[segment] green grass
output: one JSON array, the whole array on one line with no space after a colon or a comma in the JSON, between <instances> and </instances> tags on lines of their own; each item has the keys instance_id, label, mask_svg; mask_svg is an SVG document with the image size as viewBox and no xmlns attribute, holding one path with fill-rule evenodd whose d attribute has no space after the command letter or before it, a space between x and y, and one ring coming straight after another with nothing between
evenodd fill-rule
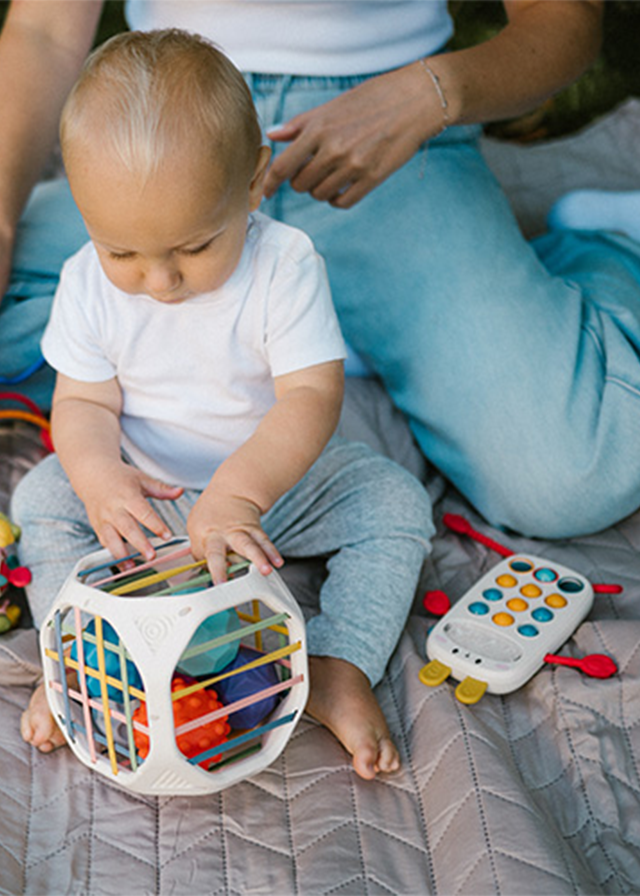
<instances>
[{"instance_id":1,"label":"green grass","mask_svg":"<svg viewBox=\"0 0 640 896\"><path fill-rule=\"evenodd\" d=\"M636 0L606 0L604 11L603 43L601 52L595 64L577 81L556 95L553 105L546 112L544 120L545 136L553 137L579 130L630 96L640 96L640 2ZM452 47L458 48L469 46L489 38L503 26L505 19L503 5L497 0L450 0L449 5L456 23L456 34ZM494 125L489 128L500 133L501 128Z\"/></svg>"}]
</instances>

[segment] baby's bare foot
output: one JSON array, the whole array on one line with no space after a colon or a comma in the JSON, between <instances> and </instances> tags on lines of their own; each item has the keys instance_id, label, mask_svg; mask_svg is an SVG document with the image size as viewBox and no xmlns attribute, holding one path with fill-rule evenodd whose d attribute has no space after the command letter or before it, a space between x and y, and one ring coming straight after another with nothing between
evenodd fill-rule
<instances>
[{"instance_id":1,"label":"baby's bare foot","mask_svg":"<svg viewBox=\"0 0 640 896\"><path fill-rule=\"evenodd\" d=\"M22 714L20 727L22 738L45 754L65 744L65 738L57 725L51 712L47 701L44 683L37 686L32 695L27 710Z\"/></svg>"},{"instance_id":2,"label":"baby's bare foot","mask_svg":"<svg viewBox=\"0 0 640 896\"><path fill-rule=\"evenodd\" d=\"M331 657L310 657L310 695L307 712L331 731L353 757L354 770L364 779L373 779L378 772L386 773L396 771L400 766L399 754L393 742L384 716L365 674L350 662Z\"/></svg>"}]
</instances>

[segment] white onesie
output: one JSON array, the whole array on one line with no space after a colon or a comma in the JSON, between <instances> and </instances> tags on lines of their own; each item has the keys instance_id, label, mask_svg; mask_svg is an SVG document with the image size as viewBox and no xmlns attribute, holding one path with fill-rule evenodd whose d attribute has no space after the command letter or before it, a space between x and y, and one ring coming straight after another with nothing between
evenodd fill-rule
<instances>
[{"instance_id":1,"label":"white onesie","mask_svg":"<svg viewBox=\"0 0 640 896\"><path fill-rule=\"evenodd\" d=\"M247 439L275 401L273 378L317 364L345 358L345 349L330 295L324 264L305 233L256 213L251 216L244 251L236 271L220 289L177 304L162 303L143 295L130 296L115 287L104 274L92 243L87 244L65 264L41 348L49 364L67 377L86 382L102 382L117 376L123 394L123 446L139 468L172 484L204 489L218 465Z\"/></svg>"}]
</instances>

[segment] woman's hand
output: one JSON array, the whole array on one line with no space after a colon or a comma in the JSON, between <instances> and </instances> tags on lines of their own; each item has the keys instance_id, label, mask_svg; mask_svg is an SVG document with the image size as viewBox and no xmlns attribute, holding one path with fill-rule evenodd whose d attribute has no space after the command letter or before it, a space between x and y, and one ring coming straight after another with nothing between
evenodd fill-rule
<instances>
[{"instance_id":1,"label":"woman's hand","mask_svg":"<svg viewBox=\"0 0 640 896\"><path fill-rule=\"evenodd\" d=\"M447 116L434 83L420 62L371 78L325 104L299 115L267 134L271 140L290 144L273 162L265 182L265 197L270 198L284 181L289 181L294 189L339 208L351 208L411 158L423 142L440 133L447 117L451 124L486 122L514 117L529 111L579 76L597 56L601 38L602 0L503 0L509 22L496 36L476 46L432 57L429 61L447 101Z\"/></svg>"},{"instance_id":2,"label":"woman's hand","mask_svg":"<svg viewBox=\"0 0 640 896\"><path fill-rule=\"evenodd\" d=\"M270 198L284 181L289 181L296 191L309 193L313 198L343 209L352 207L412 157L423 142L443 130L443 112L440 100L421 63L417 62L403 68L371 78L327 103L293 118L283 126L268 133L269 139L290 144L272 163L265 182L265 197Z\"/></svg>"}]
</instances>

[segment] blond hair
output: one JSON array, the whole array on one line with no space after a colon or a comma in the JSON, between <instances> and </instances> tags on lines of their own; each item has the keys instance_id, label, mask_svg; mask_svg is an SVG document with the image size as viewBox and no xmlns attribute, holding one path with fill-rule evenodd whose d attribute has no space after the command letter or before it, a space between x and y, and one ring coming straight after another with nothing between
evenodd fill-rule
<instances>
[{"instance_id":1,"label":"blond hair","mask_svg":"<svg viewBox=\"0 0 640 896\"><path fill-rule=\"evenodd\" d=\"M76 84L69 95L62 113L60 133L64 161L95 137L132 172L144 179L156 172L161 161L173 152L194 148L210 153L212 162L219 164L225 173L252 176L262 141L261 132L251 94L241 74L224 54L205 38L177 29L145 32L125 32L114 37L100 46L90 55Z\"/></svg>"}]
</instances>

